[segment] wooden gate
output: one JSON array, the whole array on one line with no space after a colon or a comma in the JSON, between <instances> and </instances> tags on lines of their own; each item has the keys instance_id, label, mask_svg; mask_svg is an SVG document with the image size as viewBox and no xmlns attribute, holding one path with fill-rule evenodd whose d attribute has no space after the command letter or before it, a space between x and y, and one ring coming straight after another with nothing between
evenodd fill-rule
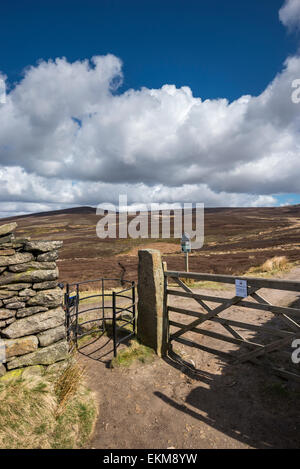
<instances>
[{"instance_id":1,"label":"wooden gate","mask_svg":"<svg viewBox=\"0 0 300 469\"><path fill-rule=\"evenodd\" d=\"M273 305L257 292L262 288L267 289L289 291L300 293L300 282L283 280L208 274L204 273L193 273L170 271L165 271L165 307L168 318L169 330L169 344L171 348L173 341L188 343L183 338L184 334L191 332L242 346L235 358L237 363L249 361L272 368L277 373L287 378L292 378L300 381L300 374L294 372L295 366L292 361L292 349L287 351L287 347L291 347L294 340L300 338L300 311L298 307ZM229 284L234 284L237 279L246 280L247 298L235 295L229 298L198 293L194 293L186 283L186 279L197 281L215 282ZM231 306L236 306L259 312L270 312L274 316L281 319L282 324L275 327L257 323L249 323L229 318L220 317L221 313L230 313ZM201 308L197 310L186 309L168 304L169 295L193 299ZM240 330L260 332L263 337L271 336L273 340L260 343L244 337ZM272 352L281 352L288 360L288 367L282 367L281 361L271 360ZM172 313L177 313L190 317L197 318L186 324L174 321ZM219 323L228 334L223 334L205 328L207 322ZM182 289L176 290L168 285L170 280ZM189 341L189 345L201 348L198 343ZM209 306L206 302L218 305L214 307Z\"/></svg>"}]
</instances>

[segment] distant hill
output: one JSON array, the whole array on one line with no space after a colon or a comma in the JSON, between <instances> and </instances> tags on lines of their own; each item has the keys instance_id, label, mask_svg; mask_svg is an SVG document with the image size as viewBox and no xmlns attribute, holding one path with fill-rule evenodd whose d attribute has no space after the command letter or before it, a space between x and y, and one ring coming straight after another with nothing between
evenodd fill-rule
<instances>
[{"instance_id":1,"label":"distant hill","mask_svg":"<svg viewBox=\"0 0 300 469\"><path fill-rule=\"evenodd\" d=\"M47 217L56 215L71 214L96 214L96 208L88 206L78 206L80 207L76 207L58 210L49 211L45 212L41 212L23 215L1 218L1 223L2 221L11 220L16 220L31 217L42 217L46 216Z\"/></svg>"},{"instance_id":2,"label":"distant hill","mask_svg":"<svg viewBox=\"0 0 300 469\"><path fill-rule=\"evenodd\" d=\"M300 208L300 204L296 204L294 205L285 206L279 207L211 207L205 208L205 213L209 214L216 213L229 213L227 212L235 213L239 212L245 214L249 212L254 212L257 214L261 214L265 212L277 214L284 213L298 214ZM75 207L57 210L41 212L15 216L0 218L1 222L16 220L20 220L28 218L51 217L58 215L96 215L96 208L89 206L79 206Z\"/></svg>"},{"instance_id":3,"label":"distant hill","mask_svg":"<svg viewBox=\"0 0 300 469\"><path fill-rule=\"evenodd\" d=\"M137 279L137 254L139 249L152 248L160 250L170 270L184 270L184 257L180 250L180 240L172 238L149 239L113 238L98 239L96 232L96 226L101 217L96 214L96 207L84 206L7 218L1 218L0 224L14 220L18 223L15 235L34 239L63 240L63 246L58 263L62 281L81 281L103 277L118 277L121 273L119 262L125 266L127 279ZM300 262L300 204L294 206L247 208L205 208L204 247L191 253L189 262L191 271L242 275L250 267L257 266L274 256L286 256L290 262Z\"/></svg>"}]
</instances>

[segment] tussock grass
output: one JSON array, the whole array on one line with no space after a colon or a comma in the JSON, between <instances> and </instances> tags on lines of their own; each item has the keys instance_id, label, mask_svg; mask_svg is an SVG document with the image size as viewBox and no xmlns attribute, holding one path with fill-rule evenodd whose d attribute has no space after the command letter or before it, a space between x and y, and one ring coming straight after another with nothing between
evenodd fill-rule
<instances>
[{"instance_id":1,"label":"tussock grass","mask_svg":"<svg viewBox=\"0 0 300 469\"><path fill-rule=\"evenodd\" d=\"M78 448L83 447L92 433L97 414L94 396L86 387L82 379L83 373L78 364L71 361L65 369L57 370L53 373L47 372L40 376L31 376L25 380L19 375L14 379L0 381L0 448L32 449L71 448Z\"/></svg>"},{"instance_id":2,"label":"tussock grass","mask_svg":"<svg viewBox=\"0 0 300 469\"><path fill-rule=\"evenodd\" d=\"M141 344L137 340L132 340L129 347L127 347L119 351L116 357L112 359L111 366L112 368L123 367L128 367L135 362L144 363L142 364L149 363L154 359L155 352L152 349Z\"/></svg>"},{"instance_id":3,"label":"tussock grass","mask_svg":"<svg viewBox=\"0 0 300 469\"><path fill-rule=\"evenodd\" d=\"M57 397L57 410L56 408L57 415L60 415L66 407L68 401L71 399L78 389L81 383L83 375L83 368L79 366L76 362L69 362L68 366L65 369L58 377L54 384L54 391Z\"/></svg>"},{"instance_id":4,"label":"tussock grass","mask_svg":"<svg viewBox=\"0 0 300 469\"><path fill-rule=\"evenodd\" d=\"M254 274L264 276L271 276L282 273L287 272L291 269L292 265L285 256L276 256L266 260L262 265L250 268L246 274L250 274L250 275Z\"/></svg>"}]
</instances>

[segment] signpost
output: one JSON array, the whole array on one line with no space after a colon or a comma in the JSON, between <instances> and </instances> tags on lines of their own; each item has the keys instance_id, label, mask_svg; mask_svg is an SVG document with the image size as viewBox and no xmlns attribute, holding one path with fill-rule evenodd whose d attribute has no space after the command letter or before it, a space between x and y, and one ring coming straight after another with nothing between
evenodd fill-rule
<instances>
[{"instance_id":1,"label":"signpost","mask_svg":"<svg viewBox=\"0 0 300 469\"><path fill-rule=\"evenodd\" d=\"M185 253L185 268L187 273L189 270L188 257L188 253L191 252L191 243L190 236L186 233L184 233L181 239L181 251Z\"/></svg>"}]
</instances>

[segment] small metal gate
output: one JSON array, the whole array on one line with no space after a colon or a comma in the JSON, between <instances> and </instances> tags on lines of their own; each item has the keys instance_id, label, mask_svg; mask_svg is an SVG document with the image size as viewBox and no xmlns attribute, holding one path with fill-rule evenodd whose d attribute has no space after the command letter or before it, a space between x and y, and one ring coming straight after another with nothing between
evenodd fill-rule
<instances>
[{"instance_id":1,"label":"small metal gate","mask_svg":"<svg viewBox=\"0 0 300 469\"><path fill-rule=\"evenodd\" d=\"M67 337L72 349L78 349L78 340L83 337L92 333L101 332L105 333L110 325L112 329L113 353L115 357L117 354L117 347L121 343L135 335L136 304L135 295L135 282L122 279L108 278L97 279L81 282L66 284L65 302ZM120 338L118 333L121 328L124 332L124 325L129 325L129 333ZM121 287L106 290L107 283L117 282ZM86 288L91 287L97 289L87 296L83 295ZM124 299L130 300L130 303L124 305ZM91 312L95 312L94 317L90 318ZM88 303L92 303L90 307L84 308ZM122 298L123 304L119 303Z\"/></svg>"}]
</instances>

